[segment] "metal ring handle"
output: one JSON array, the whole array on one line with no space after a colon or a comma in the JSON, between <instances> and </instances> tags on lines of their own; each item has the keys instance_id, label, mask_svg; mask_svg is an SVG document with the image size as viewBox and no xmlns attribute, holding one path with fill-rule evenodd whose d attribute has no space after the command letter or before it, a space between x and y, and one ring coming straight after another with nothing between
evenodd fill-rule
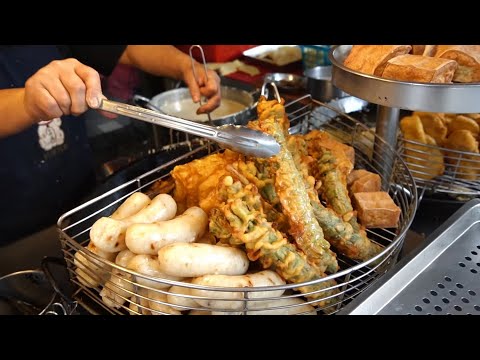
<instances>
[{"instance_id":1,"label":"metal ring handle","mask_svg":"<svg viewBox=\"0 0 480 360\"><path fill-rule=\"evenodd\" d=\"M159 112L163 114L164 112L150 101L152 100L148 98L141 95L134 95L132 100L135 105L139 106L155 111Z\"/></svg>"},{"instance_id":2,"label":"metal ring handle","mask_svg":"<svg viewBox=\"0 0 480 360\"><path fill-rule=\"evenodd\" d=\"M273 88L275 96L275 99L280 103L282 99L280 95L277 87L275 83L273 82L267 82L262 85L262 86L260 94L266 98L267 100L269 97L269 93L267 87L269 85Z\"/></svg>"},{"instance_id":3,"label":"metal ring handle","mask_svg":"<svg viewBox=\"0 0 480 360\"><path fill-rule=\"evenodd\" d=\"M138 106L142 106L145 107L146 105L147 104L151 102L151 99L141 95L135 94L132 99L133 103Z\"/></svg>"},{"instance_id":4,"label":"metal ring handle","mask_svg":"<svg viewBox=\"0 0 480 360\"><path fill-rule=\"evenodd\" d=\"M198 48L201 54L203 66L204 67L205 79L208 80L208 74L205 57L203 49L200 45L192 45L189 50L189 54L191 62L192 69L194 76L196 82L199 87L199 83L198 78L195 67L195 61L193 55L193 50L194 48ZM211 113L207 113L209 125L213 126L212 120L210 114ZM201 95L200 93L200 98L199 103L201 107L202 104Z\"/></svg>"}]
</instances>

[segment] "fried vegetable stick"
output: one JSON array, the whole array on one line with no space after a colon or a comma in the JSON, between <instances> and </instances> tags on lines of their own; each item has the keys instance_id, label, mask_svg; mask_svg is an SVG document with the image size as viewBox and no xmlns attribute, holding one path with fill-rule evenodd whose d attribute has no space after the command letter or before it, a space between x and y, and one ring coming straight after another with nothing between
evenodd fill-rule
<instances>
[{"instance_id":1,"label":"fried vegetable stick","mask_svg":"<svg viewBox=\"0 0 480 360\"><path fill-rule=\"evenodd\" d=\"M287 147L284 131L288 126L288 121L283 104L275 100L267 101L261 96L257 109L259 120L248 126L258 127L262 131L273 136L281 147L279 154L266 160L275 164L276 169L275 180L275 191L279 198L284 214L288 217L290 226L289 231L299 247L307 256L307 260L322 272L334 273L339 269L335 253L330 250L330 244L324 238L323 232L314 214L305 186L302 175L296 167L292 155Z\"/></svg>"},{"instance_id":2,"label":"fried vegetable stick","mask_svg":"<svg viewBox=\"0 0 480 360\"><path fill-rule=\"evenodd\" d=\"M319 160L319 164L323 159L322 166L317 166L312 160L308 160L307 148L305 139L300 136L294 136L289 139L288 144L290 150L294 156L297 167L302 169L301 172L305 175L308 171L308 166L314 166L321 176L323 170L327 173L325 177L320 177L321 189L326 189L327 197L331 202L333 210L325 208L321 203L313 186L308 187L308 191L312 207L316 218L323 230L325 237L330 243L330 244L350 258L356 260L366 261L380 252L382 248L369 240L364 229L360 227L358 223L350 201L346 187L346 174L350 165L346 164L340 165L326 160L329 158L322 158L328 153L330 157L332 153L330 150L324 150L324 153ZM348 220L338 214L341 210L343 214L349 216ZM311 184L313 180L307 180L306 183ZM347 157L343 157L344 161L349 161Z\"/></svg>"},{"instance_id":3,"label":"fried vegetable stick","mask_svg":"<svg viewBox=\"0 0 480 360\"><path fill-rule=\"evenodd\" d=\"M264 268L274 270L288 282L293 283L299 283L324 278L325 273L320 273L306 261L305 255L299 252L293 244L289 243L283 234L272 227L272 224L267 221L263 212L261 199L258 193L258 189L252 184L243 186L240 181L233 182L233 177L225 176L219 185L220 188L218 192L224 201L220 207L212 210L210 221L210 231L223 242L227 241L233 245L244 244L249 258L252 262L258 260ZM316 292L305 296L310 300L320 300L313 305L323 307L333 303L335 298L323 299L338 294L337 288L327 289L336 285L335 280L329 280L314 285L298 287L298 291L307 294L311 292Z\"/></svg>"}]
</instances>

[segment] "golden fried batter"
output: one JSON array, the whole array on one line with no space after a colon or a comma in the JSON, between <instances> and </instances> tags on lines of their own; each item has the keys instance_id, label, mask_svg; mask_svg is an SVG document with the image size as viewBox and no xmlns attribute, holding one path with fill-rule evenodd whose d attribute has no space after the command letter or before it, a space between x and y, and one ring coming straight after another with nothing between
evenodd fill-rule
<instances>
[{"instance_id":1,"label":"golden fried batter","mask_svg":"<svg viewBox=\"0 0 480 360\"><path fill-rule=\"evenodd\" d=\"M330 249L330 244L324 239L323 231L315 217L302 174L298 171L291 153L288 149L285 134L285 128L284 124L288 122L283 104L276 101L267 101L261 96L257 110L259 116L256 125L264 132L273 136L281 147L279 154L266 160L276 165L277 170L275 176L275 191L279 198L284 214L288 217L290 225L289 230L296 243L305 253L309 262L322 271L333 273L339 269L335 254Z\"/></svg>"},{"instance_id":2,"label":"golden fried batter","mask_svg":"<svg viewBox=\"0 0 480 360\"><path fill-rule=\"evenodd\" d=\"M468 180L479 180L480 176L480 155L476 155L462 154L454 152L446 152L446 160L454 167L455 175L458 178ZM465 152L469 152L479 154L478 143L477 141L471 132L467 130L457 130L449 135L445 144L445 147L449 149Z\"/></svg>"},{"instance_id":3,"label":"golden fried batter","mask_svg":"<svg viewBox=\"0 0 480 360\"><path fill-rule=\"evenodd\" d=\"M454 132L458 130L467 130L471 132L476 138L480 132L480 128L476 121L469 117L461 115L457 115L454 120L451 121L448 125L448 133L449 135Z\"/></svg>"},{"instance_id":4,"label":"golden fried batter","mask_svg":"<svg viewBox=\"0 0 480 360\"><path fill-rule=\"evenodd\" d=\"M341 171L348 175L353 168L353 164L355 163L355 153L354 148L335 140L331 135L324 131L318 130L313 130L304 136L304 137L307 142L307 146L308 154L315 158L319 158L322 149L327 149L333 152L333 153L337 159Z\"/></svg>"},{"instance_id":5,"label":"golden fried batter","mask_svg":"<svg viewBox=\"0 0 480 360\"><path fill-rule=\"evenodd\" d=\"M194 160L186 164L177 166L172 170L172 176L175 180L174 198L177 203L178 208L177 213L182 213L188 208L194 206L199 206L208 214L211 208L215 206L216 197L214 191L221 176L229 175L227 168L228 165L242 158L240 154L227 150L225 152L210 155L203 158Z\"/></svg>"},{"instance_id":6,"label":"golden fried batter","mask_svg":"<svg viewBox=\"0 0 480 360\"><path fill-rule=\"evenodd\" d=\"M316 267L310 265L304 254L293 245L289 243L285 236L268 222L264 213L261 200L256 187L252 184L243 186L240 181L234 181L232 177L226 176L219 184L218 195L221 203L218 208L212 210L209 226L211 232L221 241L235 246L244 244L250 261L259 261L265 269L271 269L275 271L290 283L299 283L319 279L325 276L323 272L318 272ZM319 300L312 305L324 307L335 301L333 298L327 299L323 298L339 293L337 289L327 289L336 285L335 281L331 280L308 286L304 286L296 289L303 293L314 293L306 296L309 300Z\"/></svg>"},{"instance_id":7,"label":"golden fried batter","mask_svg":"<svg viewBox=\"0 0 480 360\"><path fill-rule=\"evenodd\" d=\"M444 165L443 154L436 148L405 142L404 158L408 165L408 166L414 177L427 180L431 180L435 177L443 174L445 169ZM401 119L400 126L404 139L414 141L428 145L436 145L434 138L426 134L425 134L422 123L419 116L413 115Z\"/></svg>"},{"instance_id":8,"label":"golden fried batter","mask_svg":"<svg viewBox=\"0 0 480 360\"><path fill-rule=\"evenodd\" d=\"M448 129L445 123L444 118L444 114L440 113L415 112L414 111L413 115L419 116L422 123L425 134L430 135L435 141L438 146L443 146L447 136Z\"/></svg>"}]
</instances>

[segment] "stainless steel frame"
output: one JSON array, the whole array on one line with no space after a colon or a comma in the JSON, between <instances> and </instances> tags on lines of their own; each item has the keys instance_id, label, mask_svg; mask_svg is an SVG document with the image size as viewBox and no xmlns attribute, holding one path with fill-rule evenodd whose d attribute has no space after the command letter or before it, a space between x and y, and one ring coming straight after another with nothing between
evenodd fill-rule
<instances>
[{"instance_id":1,"label":"stainless steel frame","mask_svg":"<svg viewBox=\"0 0 480 360\"><path fill-rule=\"evenodd\" d=\"M342 64L350 52L352 45L340 45L333 48L328 56L333 65L332 80L334 85L352 95L378 105L376 132L378 136L395 148L397 144L397 134L400 109L416 111L452 113L480 113L480 83L459 84L461 83L447 84L419 83L396 81L365 74L349 69ZM480 190L480 183L475 179L471 181L462 181L458 165L455 165L455 161L465 160L467 156L473 156L472 167L476 167L476 163L480 161L480 155L456 151L452 162L453 166L444 175L431 181L425 181L419 176L421 171L413 174L419 185L426 189L449 193L458 193L477 196ZM381 161L382 143L376 141L375 146L378 151L379 161ZM385 162L385 176L389 177L390 164ZM420 143L427 153L429 146Z\"/></svg>"}]
</instances>

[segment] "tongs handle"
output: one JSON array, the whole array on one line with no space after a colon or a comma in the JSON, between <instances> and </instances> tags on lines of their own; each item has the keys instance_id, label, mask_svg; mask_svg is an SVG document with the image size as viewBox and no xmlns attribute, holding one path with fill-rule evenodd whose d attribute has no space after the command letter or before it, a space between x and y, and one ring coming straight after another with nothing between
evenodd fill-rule
<instances>
[{"instance_id":1,"label":"tongs handle","mask_svg":"<svg viewBox=\"0 0 480 360\"><path fill-rule=\"evenodd\" d=\"M195 67L195 60L193 56L193 50L194 48L198 48L200 52L204 69L205 77L205 81L208 81L208 74L206 62L204 53L203 48L199 45L193 45L189 48L189 52L191 63L192 69L196 83L200 87L199 81L198 78ZM209 124L212 125L212 120L210 114L211 113L207 113L208 119ZM201 93L199 103L201 107L202 104Z\"/></svg>"}]
</instances>

